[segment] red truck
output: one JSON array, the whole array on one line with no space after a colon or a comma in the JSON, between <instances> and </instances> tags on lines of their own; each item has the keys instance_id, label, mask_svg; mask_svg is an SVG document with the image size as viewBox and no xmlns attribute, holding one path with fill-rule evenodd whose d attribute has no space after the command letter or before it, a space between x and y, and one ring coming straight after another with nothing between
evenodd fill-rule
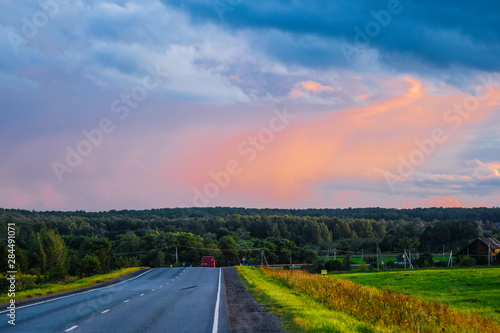
<instances>
[{"instance_id":1,"label":"red truck","mask_svg":"<svg viewBox=\"0 0 500 333\"><path fill-rule=\"evenodd\" d=\"M215 267L215 258L212 256L204 256L202 257L201 266L204 267Z\"/></svg>"}]
</instances>

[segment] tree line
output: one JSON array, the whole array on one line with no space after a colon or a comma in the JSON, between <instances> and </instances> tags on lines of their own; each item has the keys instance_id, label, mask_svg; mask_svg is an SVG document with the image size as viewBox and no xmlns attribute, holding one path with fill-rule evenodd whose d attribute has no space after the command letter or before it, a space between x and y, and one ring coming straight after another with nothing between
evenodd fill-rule
<instances>
[{"instance_id":1,"label":"tree line","mask_svg":"<svg viewBox=\"0 0 500 333\"><path fill-rule=\"evenodd\" d=\"M319 256L326 255L333 250L354 252L375 253L377 245L382 251L401 251L406 248L412 248L418 251L442 252L443 248L456 251L478 237L499 237L500 231L496 223L500 221L499 208L449 209L439 208L404 210L374 208L335 210L313 209L300 210L254 209L214 207L210 208L186 208L145 210L141 211L75 212L42 212L19 210L0 209L0 272L6 272L6 240L8 223L16 223L16 259L19 272L47 278L56 279L68 276L86 276L107 272L112 269L135 266L163 267L173 265L199 265L202 255L214 255L219 265L237 265L243 256L252 264L258 264L264 259L269 263L287 263L291 260L296 263L312 262Z\"/></svg>"}]
</instances>

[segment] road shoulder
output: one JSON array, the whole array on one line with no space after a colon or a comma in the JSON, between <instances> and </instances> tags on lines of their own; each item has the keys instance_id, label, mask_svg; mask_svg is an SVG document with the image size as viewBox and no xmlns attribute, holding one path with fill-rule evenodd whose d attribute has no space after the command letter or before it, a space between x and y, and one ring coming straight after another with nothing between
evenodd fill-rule
<instances>
[{"instance_id":1,"label":"road shoulder","mask_svg":"<svg viewBox=\"0 0 500 333\"><path fill-rule=\"evenodd\" d=\"M233 267L224 267L224 280L226 292L226 296L231 332L235 333L240 332L270 332L268 333L284 332L280 325L280 318L268 312L262 307L258 305L254 298L251 296L243 285L236 271Z\"/></svg>"}]
</instances>

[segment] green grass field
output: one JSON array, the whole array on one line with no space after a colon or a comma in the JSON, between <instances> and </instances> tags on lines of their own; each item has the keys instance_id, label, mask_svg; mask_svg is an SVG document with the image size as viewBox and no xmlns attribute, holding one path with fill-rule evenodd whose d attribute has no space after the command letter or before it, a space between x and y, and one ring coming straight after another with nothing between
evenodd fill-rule
<instances>
[{"instance_id":1,"label":"green grass field","mask_svg":"<svg viewBox=\"0 0 500 333\"><path fill-rule=\"evenodd\" d=\"M431 269L427 270L413 270L378 272L332 274L331 277L345 279L362 284L403 293L428 301L434 300L447 303L451 308L466 312L474 312L488 317L500 323L500 267L488 268Z\"/></svg>"},{"instance_id":2,"label":"green grass field","mask_svg":"<svg viewBox=\"0 0 500 333\"><path fill-rule=\"evenodd\" d=\"M435 256L434 255L433 260L438 261L447 261L449 260L449 256L444 256L444 260L443 257L443 256ZM359 264L363 261L361 257L351 257L351 259L355 264ZM383 260L385 262L391 261L395 262L397 260L396 257L383 257L382 261ZM370 255L366 255L364 258L365 262L367 260ZM332 260L333 258L329 257L331 258L325 258L325 260ZM337 259L340 259L341 261L345 258L340 257Z\"/></svg>"}]
</instances>

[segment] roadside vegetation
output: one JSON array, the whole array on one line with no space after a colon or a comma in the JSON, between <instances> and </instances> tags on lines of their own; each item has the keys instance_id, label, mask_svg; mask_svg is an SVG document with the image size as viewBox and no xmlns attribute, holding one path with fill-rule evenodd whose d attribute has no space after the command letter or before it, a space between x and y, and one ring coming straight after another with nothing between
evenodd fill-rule
<instances>
[{"instance_id":1,"label":"roadside vegetation","mask_svg":"<svg viewBox=\"0 0 500 333\"><path fill-rule=\"evenodd\" d=\"M18 301L53 294L89 287L109 280L114 279L132 272L142 269L147 267L134 267L113 271L107 274L97 275L80 279L73 278L64 280L57 283L37 283L37 276L32 275L20 274L17 276L16 283L16 295L15 300ZM0 294L0 304L8 303L12 297L8 297L8 294ZM0 281L6 281L6 276L0 275Z\"/></svg>"},{"instance_id":2,"label":"roadside vegetation","mask_svg":"<svg viewBox=\"0 0 500 333\"><path fill-rule=\"evenodd\" d=\"M281 317L286 329L296 332L384 332L369 323L364 323L351 317L343 312L330 309L316 300L310 294L294 292L286 284L264 274L261 269L237 266L236 268L240 275L245 286L255 299L269 311Z\"/></svg>"},{"instance_id":3,"label":"roadside vegetation","mask_svg":"<svg viewBox=\"0 0 500 333\"><path fill-rule=\"evenodd\" d=\"M329 276L324 277L307 273L303 271L239 268L239 271L252 287L255 293L261 293L270 300L271 308L286 313L283 317L291 328L297 331L314 331L318 321L322 322L324 315L324 311L328 311L339 320L338 313L341 313L350 320L354 320L358 325L350 331L370 331L370 329L392 332L434 332L442 330L456 332L500 332L500 325L492 320L472 313L466 313L451 309L447 304L435 301L418 299L409 295L362 285L349 281ZM273 287L285 294L295 295L298 299L311 301L314 305L290 307L284 300L284 296L273 293ZM332 331L349 332L350 327L336 326L333 322ZM316 313L314 309L319 309L323 314ZM408 271L395 273L402 275Z\"/></svg>"},{"instance_id":4,"label":"roadside vegetation","mask_svg":"<svg viewBox=\"0 0 500 333\"><path fill-rule=\"evenodd\" d=\"M474 313L487 316L500 324L500 267L477 267L473 268L435 269L378 272L368 273L337 273L332 277L343 279L378 288L407 294L426 301L438 301L446 303L453 309L468 313Z\"/></svg>"}]
</instances>

